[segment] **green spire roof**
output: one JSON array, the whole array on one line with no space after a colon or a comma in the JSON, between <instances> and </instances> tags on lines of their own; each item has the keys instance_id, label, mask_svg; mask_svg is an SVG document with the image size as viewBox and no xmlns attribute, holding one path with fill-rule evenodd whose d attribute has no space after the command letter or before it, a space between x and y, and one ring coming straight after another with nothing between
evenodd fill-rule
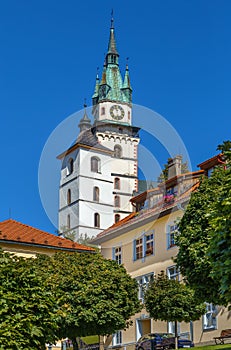
<instances>
[{"instance_id":1,"label":"green spire roof","mask_svg":"<svg viewBox=\"0 0 231 350\"><path fill-rule=\"evenodd\" d=\"M93 98L98 97L99 87L99 79L98 72L96 76L96 81L95 86L94 93L92 97Z\"/></svg>"},{"instance_id":2,"label":"green spire roof","mask_svg":"<svg viewBox=\"0 0 231 350\"><path fill-rule=\"evenodd\" d=\"M114 30L114 21L112 18L111 22L110 35L109 39L108 50L107 54L114 54L119 56L116 48L116 44Z\"/></svg>"},{"instance_id":3,"label":"green spire roof","mask_svg":"<svg viewBox=\"0 0 231 350\"><path fill-rule=\"evenodd\" d=\"M126 65L125 77L124 78L123 89L127 89L127 88L132 90L130 82L130 78L129 73L128 65Z\"/></svg>"},{"instance_id":4,"label":"green spire roof","mask_svg":"<svg viewBox=\"0 0 231 350\"><path fill-rule=\"evenodd\" d=\"M108 51L106 55L101 81L96 81L95 90L93 96L93 105L97 104L101 101L109 100L119 102L131 103L131 95L132 89L131 89L129 73L128 66L126 68L125 76L123 81L119 67L118 59L119 55L116 47L116 43L114 29L114 21L112 17L111 22L110 33L108 47Z\"/></svg>"}]
</instances>

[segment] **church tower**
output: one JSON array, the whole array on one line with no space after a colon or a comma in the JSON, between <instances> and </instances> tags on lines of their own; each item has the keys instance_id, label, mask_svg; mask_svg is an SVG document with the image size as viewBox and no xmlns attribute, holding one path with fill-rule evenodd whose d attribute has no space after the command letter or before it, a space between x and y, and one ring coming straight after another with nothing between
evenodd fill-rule
<instances>
[{"instance_id":1,"label":"church tower","mask_svg":"<svg viewBox=\"0 0 231 350\"><path fill-rule=\"evenodd\" d=\"M119 56L116 45L114 26L114 21L112 17L111 22L109 41L101 78L97 74L94 92L92 99L92 114L94 119L92 125L85 108L83 116L79 123L80 132L76 141L69 149L58 156L62 163L59 197L59 228L61 232L70 230L76 234L76 239L87 236L92 237L126 216L133 211L130 199L138 188L138 150L139 138L138 134L139 128L132 126L132 89L130 83L128 64L123 79L119 67Z\"/></svg>"}]
</instances>

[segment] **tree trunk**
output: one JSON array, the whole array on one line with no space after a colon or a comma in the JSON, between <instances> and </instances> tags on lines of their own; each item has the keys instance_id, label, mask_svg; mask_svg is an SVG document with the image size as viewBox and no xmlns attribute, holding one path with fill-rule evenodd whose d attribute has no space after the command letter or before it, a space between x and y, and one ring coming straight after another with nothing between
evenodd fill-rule
<instances>
[{"instance_id":1,"label":"tree trunk","mask_svg":"<svg viewBox=\"0 0 231 350\"><path fill-rule=\"evenodd\" d=\"M100 335L99 336L99 350L104 350L104 337Z\"/></svg>"},{"instance_id":2,"label":"tree trunk","mask_svg":"<svg viewBox=\"0 0 231 350\"><path fill-rule=\"evenodd\" d=\"M72 338L73 350L79 350L78 342L77 341L75 337L73 340Z\"/></svg>"},{"instance_id":3,"label":"tree trunk","mask_svg":"<svg viewBox=\"0 0 231 350\"><path fill-rule=\"evenodd\" d=\"M177 321L175 321L175 349L178 349L178 334L177 325Z\"/></svg>"}]
</instances>

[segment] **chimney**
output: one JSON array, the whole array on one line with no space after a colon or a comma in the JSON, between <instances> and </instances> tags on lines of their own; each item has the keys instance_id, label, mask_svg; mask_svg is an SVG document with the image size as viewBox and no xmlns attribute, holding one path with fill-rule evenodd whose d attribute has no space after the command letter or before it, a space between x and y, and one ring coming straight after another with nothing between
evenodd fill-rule
<instances>
[{"instance_id":1,"label":"chimney","mask_svg":"<svg viewBox=\"0 0 231 350\"><path fill-rule=\"evenodd\" d=\"M168 160L168 179L172 178L181 174L182 156L180 155L176 155L175 157Z\"/></svg>"}]
</instances>

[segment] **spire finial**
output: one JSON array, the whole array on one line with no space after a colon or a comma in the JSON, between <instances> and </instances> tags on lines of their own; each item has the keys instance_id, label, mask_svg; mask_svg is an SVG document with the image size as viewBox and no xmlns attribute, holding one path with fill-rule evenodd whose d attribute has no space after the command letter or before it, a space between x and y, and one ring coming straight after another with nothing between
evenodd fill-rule
<instances>
[{"instance_id":1,"label":"spire finial","mask_svg":"<svg viewBox=\"0 0 231 350\"><path fill-rule=\"evenodd\" d=\"M129 57L126 57L126 69L128 69L128 65Z\"/></svg>"},{"instance_id":2,"label":"spire finial","mask_svg":"<svg viewBox=\"0 0 231 350\"><path fill-rule=\"evenodd\" d=\"M114 12L112 8L111 15L111 29L114 29L114 18L113 16Z\"/></svg>"},{"instance_id":3,"label":"spire finial","mask_svg":"<svg viewBox=\"0 0 231 350\"><path fill-rule=\"evenodd\" d=\"M86 98L84 98L84 105L83 105L86 110L87 105L86 102Z\"/></svg>"}]
</instances>

